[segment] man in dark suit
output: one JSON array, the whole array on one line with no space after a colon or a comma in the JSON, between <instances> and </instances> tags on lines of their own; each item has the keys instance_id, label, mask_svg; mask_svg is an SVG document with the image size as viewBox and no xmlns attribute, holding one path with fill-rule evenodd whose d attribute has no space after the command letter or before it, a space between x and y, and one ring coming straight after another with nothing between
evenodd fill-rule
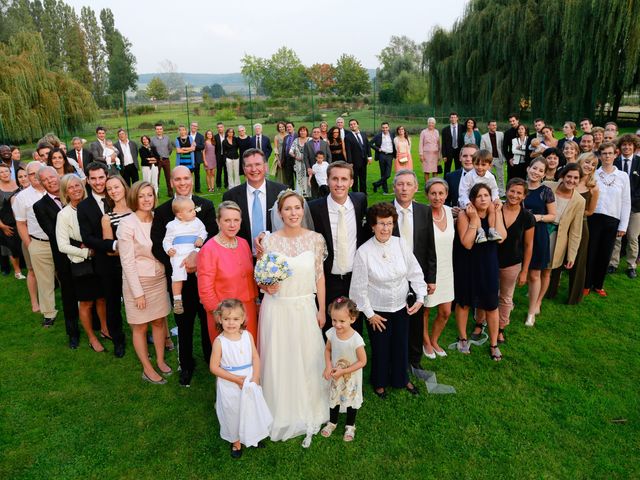
<instances>
[{"instance_id":1,"label":"man in dark suit","mask_svg":"<svg viewBox=\"0 0 640 480\"><path fill-rule=\"evenodd\" d=\"M445 204L453 208L458 208L458 196L460 180L465 174L473 169L473 155L480 148L475 144L465 144L460 151L460 159L459 161L462 167L452 172L446 173L444 179L448 185L448 194Z\"/></svg>"},{"instance_id":2,"label":"man in dark suit","mask_svg":"<svg viewBox=\"0 0 640 480\"><path fill-rule=\"evenodd\" d=\"M93 161L100 161L106 163L104 156L104 152L106 137L106 129L99 125L96 129L96 140L90 144L89 149L93 157ZM114 152L112 159L115 161L116 155Z\"/></svg>"},{"instance_id":3,"label":"man in dark suit","mask_svg":"<svg viewBox=\"0 0 640 480\"><path fill-rule=\"evenodd\" d=\"M254 126L255 135L251 137L251 148L256 148L263 151L267 162L268 162L272 152L272 148L270 138L262 133L263 128L260 123L256 123Z\"/></svg>"},{"instance_id":4,"label":"man in dark suit","mask_svg":"<svg viewBox=\"0 0 640 480\"><path fill-rule=\"evenodd\" d=\"M282 147L280 157L282 163L283 181L286 186L293 189L294 187L294 172L295 158L289 154L291 147L297 136L295 132L295 126L293 122L286 122L286 134L282 142Z\"/></svg>"},{"instance_id":5,"label":"man in dark suit","mask_svg":"<svg viewBox=\"0 0 640 480\"><path fill-rule=\"evenodd\" d=\"M224 189L228 188L228 173L226 167L226 162L223 153L223 141L225 137L225 128L223 122L217 122L217 132L215 135L215 149L217 162L216 183L216 188L220 189L224 183Z\"/></svg>"},{"instance_id":6,"label":"man in dark suit","mask_svg":"<svg viewBox=\"0 0 640 480\"><path fill-rule=\"evenodd\" d=\"M319 127L314 127L312 130L312 135L310 140L304 145L303 152L303 156L307 171L308 174L311 179L311 190L313 199L319 197L319 187L312 170L314 163L316 163L316 153L320 152L324 153L324 158L327 163L331 163L332 158L328 142L327 142L321 138L321 131Z\"/></svg>"},{"instance_id":7,"label":"man in dark suit","mask_svg":"<svg viewBox=\"0 0 640 480\"><path fill-rule=\"evenodd\" d=\"M203 163L203 151L205 147L205 140L203 135L197 131L199 126L197 122L191 122L189 136L191 140L191 144L195 145L194 156L194 173L195 193L201 193L200 174L200 167Z\"/></svg>"},{"instance_id":8,"label":"man in dark suit","mask_svg":"<svg viewBox=\"0 0 640 480\"><path fill-rule=\"evenodd\" d=\"M10 170L12 179L17 181L15 173L16 175L17 170L20 166L20 160L12 160L11 158L12 154L11 149L8 145L0 145L0 161L7 165Z\"/></svg>"},{"instance_id":9,"label":"man in dark suit","mask_svg":"<svg viewBox=\"0 0 640 480\"><path fill-rule=\"evenodd\" d=\"M520 124L518 115L513 113L509 115L508 119L510 126L504 133L502 148L502 152L507 163L507 179L509 180L515 176L517 176L514 172L513 166L512 164L514 156L512 149L512 140L518 137L517 130Z\"/></svg>"},{"instance_id":10,"label":"man in dark suit","mask_svg":"<svg viewBox=\"0 0 640 480\"><path fill-rule=\"evenodd\" d=\"M69 338L69 348L74 349L78 348L79 342L79 327L78 323L79 315L78 306L74 293L69 261L65 254L61 253L58 248L56 236L56 224L58 214L62 208L62 203L60 199L60 187L58 175L53 167L43 167L38 172L38 176L47 193L33 205L33 211L38 223L49 239L56 276L60 285L66 332Z\"/></svg>"},{"instance_id":11,"label":"man in dark suit","mask_svg":"<svg viewBox=\"0 0 640 480\"><path fill-rule=\"evenodd\" d=\"M391 175L393 159L396 154L395 145L393 141L395 135L390 130L388 122L381 123L381 131L373 137L370 143L371 148L375 151L375 160L379 162L381 178L372 184L374 193L377 192L377 188L382 188L384 194L388 193L388 187L387 182Z\"/></svg>"},{"instance_id":12,"label":"man in dark suit","mask_svg":"<svg viewBox=\"0 0 640 480\"><path fill-rule=\"evenodd\" d=\"M461 147L464 145L464 140L465 128L460 126L458 123L458 114L455 112L450 112L450 125L443 127L441 132L442 138L442 155L445 163L444 172L445 174L450 171L452 163L455 163L455 169L461 168L459 161L459 155Z\"/></svg>"},{"instance_id":13,"label":"man in dark suit","mask_svg":"<svg viewBox=\"0 0 640 480\"><path fill-rule=\"evenodd\" d=\"M138 169L139 169L138 154L138 145L133 141L128 139L127 132L123 129L119 129L117 133L119 141L114 143L121 166L121 174L126 183L130 186L139 180Z\"/></svg>"},{"instance_id":14,"label":"man in dark suit","mask_svg":"<svg viewBox=\"0 0 640 480\"><path fill-rule=\"evenodd\" d=\"M542 129L546 126L544 119L540 118L536 118L533 123L534 127L534 132L528 136L526 145L528 146L526 150L525 157L525 164L527 168L530 163L532 158L532 154L535 149L536 148L531 146L532 141L535 139L542 141L544 137L542 133ZM539 153L535 155L540 155Z\"/></svg>"},{"instance_id":15,"label":"man in dark suit","mask_svg":"<svg viewBox=\"0 0 640 480\"><path fill-rule=\"evenodd\" d=\"M367 137L365 133L360 131L358 121L352 118L349 122L350 132L346 132L344 140L347 157L347 162L353 166L354 179L353 186L353 191L358 191L366 194L366 173L367 165L372 162L371 153L371 148Z\"/></svg>"},{"instance_id":16,"label":"man in dark suit","mask_svg":"<svg viewBox=\"0 0 640 480\"><path fill-rule=\"evenodd\" d=\"M412 170L405 169L396 172L393 182L395 197L393 204L398 214L397 224L394 228L393 235L401 237L412 250L423 272L429 295L435 291L437 263L434 239L432 211L430 207L413 201L418 189L418 178ZM409 362L415 369L421 369L420 362L423 352L423 338L424 308L420 308L411 318L409 332Z\"/></svg>"},{"instance_id":17,"label":"man in dark suit","mask_svg":"<svg viewBox=\"0 0 640 480\"><path fill-rule=\"evenodd\" d=\"M261 232L272 230L272 225L270 212L277 199L278 194L286 189L285 185L266 180L268 165L265 155L261 150L250 148L243 155L243 166L246 182L234 187L223 194L223 201L233 201L239 205L242 211L242 221L238 236L245 239L254 250L254 240Z\"/></svg>"},{"instance_id":18,"label":"man in dark suit","mask_svg":"<svg viewBox=\"0 0 640 480\"><path fill-rule=\"evenodd\" d=\"M95 252L94 265L102 281L103 298L96 300L97 308L103 308L110 307L106 312L108 330L114 344L114 355L119 358L123 357L125 352L125 338L122 326L122 318L120 306L121 278L114 278L104 273L110 271L107 265L107 253L115 252L117 248L117 241L103 239L101 218L109 210L105 199L106 191L106 182L108 173L106 165L101 162L92 162L87 168L87 182L91 188L87 198L80 202L77 208L78 221L80 226L80 233L84 244ZM113 301L107 302L107 297ZM118 308L112 307L118 304Z\"/></svg>"},{"instance_id":19,"label":"man in dark suit","mask_svg":"<svg viewBox=\"0 0 640 480\"><path fill-rule=\"evenodd\" d=\"M183 282L182 299L185 313L174 315L178 330L179 355L180 367L180 385L186 387L190 386L195 364L193 356L193 333L196 314L200 320L201 344L205 363L208 367L211 354L211 344L208 330L207 317L203 307L199 300L196 272L197 264L197 251L191 253L185 260L185 267L188 273L187 280ZM193 182L190 170L184 166L176 166L171 173L171 183L173 191L179 196L190 197L196 206L196 215L207 228L208 240L218 233L213 202L192 194ZM172 198L155 209L153 222L151 227L152 253L164 265L168 291L171 293L171 280L172 270L170 258L166 253L162 245L166 232L167 224L175 218L172 208Z\"/></svg>"},{"instance_id":20,"label":"man in dark suit","mask_svg":"<svg viewBox=\"0 0 640 480\"><path fill-rule=\"evenodd\" d=\"M348 163L341 161L336 161L329 165L327 173L330 196L313 200L308 203L314 225L315 231L321 234L327 243L328 255L324 262L323 267L325 276L326 302L327 307L332 301L341 296L348 297L354 260L356 251L371 235L370 229L364 225L367 207L367 198L365 194L358 192L348 193L354 182L353 175L353 167ZM342 214L346 227L345 243L340 243L339 228ZM363 319L361 314L354 324L354 328L361 334L363 329ZM331 327L331 320L327 310L327 320L323 329L324 333ZM340 248L344 248L346 253L343 257L339 252Z\"/></svg>"},{"instance_id":21,"label":"man in dark suit","mask_svg":"<svg viewBox=\"0 0 640 480\"><path fill-rule=\"evenodd\" d=\"M81 169L86 173L88 167L94 160L93 153L92 155L91 151L83 147L82 139L79 137L74 137L72 140L72 149L67 152L67 157L72 159L76 161Z\"/></svg>"},{"instance_id":22,"label":"man in dark suit","mask_svg":"<svg viewBox=\"0 0 640 480\"><path fill-rule=\"evenodd\" d=\"M639 246L638 237L640 234L640 156L633 154L640 146L640 141L636 135L630 134L625 134L618 139L617 147L621 154L614 162L614 166L629 175L631 199L631 212L625 237L617 237L608 270L611 274L617 269L622 250L625 250L625 241L626 239L627 276L631 279L637 278L636 264L639 252Z\"/></svg>"}]
</instances>

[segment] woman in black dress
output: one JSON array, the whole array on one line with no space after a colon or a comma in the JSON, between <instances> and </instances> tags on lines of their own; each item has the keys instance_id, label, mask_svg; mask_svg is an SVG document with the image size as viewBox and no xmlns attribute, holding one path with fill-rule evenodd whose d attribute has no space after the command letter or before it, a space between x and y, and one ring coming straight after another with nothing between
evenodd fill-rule
<instances>
[{"instance_id":1,"label":"woman in black dress","mask_svg":"<svg viewBox=\"0 0 640 480\"><path fill-rule=\"evenodd\" d=\"M462 353L470 355L470 348L466 336L466 327L470 309L484 310L489 330L491 357L494 361L500 361L502 356L498 346L498 284L499 270L497 242L474 243L478 228L488 229L488 212L492 204L490 188L484 184L475 184L469 193L470 205L458 214L456 229L458 234L454 244L454 283L456 307L455 314L459 333L457 349ZM496 229L505 241L507 237L501 212L502 208L499 204L496 208Z\"/></svg>"},{"instance_id":2,"label":"woman in black dress","mask_svg":"<svg viewBox=\"0 0 640 480\"><path fill-rule=\"evenodd\" d=\"M237 136L239 155L240 162L239 169L240 175L242 176L244 175L243 168L243 161L242 159L245 151L251 148L251 137L247 135L245 126L239 124L238 129L238 138Z\"/></svg>"},{"instance_id":3,"label":"woman in black dress","mask_svg":"<svg viewBox=\"0 0 640 480\"><path fill-rule=\"evenodd\" d=\"M233 128L228 128L225 132L225 137L222 143L222 155L226 164L228 175L229 184L228 188L230 189L240 184L239 171L240 154L239 153L239 144Z\"/></svg>"},{"instance_id":4,"label":"woman in black dress","mask_svg":"<svg viewBox=\"0 0 640 480\"><path fill-rule=\"evenodd\" d=\"M337 127L332 127L328 133L329 142L329 146L331 154L332 162L339 161L346 161L346 151L344 142L340 135L340 129Z\"/></svg>"}]
</instances>

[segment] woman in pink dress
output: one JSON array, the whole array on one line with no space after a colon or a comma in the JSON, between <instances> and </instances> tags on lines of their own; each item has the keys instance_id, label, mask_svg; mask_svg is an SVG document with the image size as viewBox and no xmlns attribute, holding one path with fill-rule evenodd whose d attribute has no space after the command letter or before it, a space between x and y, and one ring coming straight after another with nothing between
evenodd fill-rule
<instances>
[{"instance_id":1,"label":"woman in pink dress","mask_svg":"<svg viewBox=\"0 0 640 480\"><path fill-rule=\"evenodd\" d=\"M215 137L211 130L207 130L205 133L205 147L203 151L203 161L206 174L206 180L208 192L215 192L215 183L216 169L217 169Z\"/></svg>"},{"instance_id":2,"label":"woman in pink dress","mask_svg":"<svg viewBox=\"0 0 640 480\"><path fill-rule=\"evenodd\" d=\"M408 136L404 127L401 125L396 128L396 135L393 140L396 150L396 154L394 166L396 172L403 169L413 170L413 165L411 153L411 144L409 136Z\"/></svg>"},{"instance_id":3,"label":"woman in pink dress","mask_svg":"<svg viewBox=\"0 0 640 480\"><path fill-rule=\"evenodd\" d=\"M207 313L209 334L212 342L218 335L216 324L213 313L224 299L234 298L242 301L247 316L247 329L257 341L258 337L257 316L257 308L256 303L258 292L253 275L253 259L251 250L246 240L237 236L241 223L241 208L233 201L224 201L219 205L217 213L217 221L219 228L219 233L207 242L202 248L198 255L198 287L200 299Z\"/></svg>"},{"instance_id":4,"label":"woman in pink dress","mask_svg":"<svg viewBox=\"0 0 640 480\"><path fill-rule=\"evenodd\" d=\"M440 144L439 133L436 128L436 121L432 116L427 121L428 125L426 129L422 130L420 137L419 152L426 183L429 179L430 174L436 175L440 154Z\"/></svg>"}]
</instances>

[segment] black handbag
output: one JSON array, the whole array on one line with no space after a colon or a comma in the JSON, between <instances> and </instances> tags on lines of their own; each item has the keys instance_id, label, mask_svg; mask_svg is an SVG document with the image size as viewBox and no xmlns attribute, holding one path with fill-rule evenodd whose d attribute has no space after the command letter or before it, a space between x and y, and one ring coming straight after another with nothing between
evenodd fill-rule
<instances>
[{"instance_id":1,"label":"black handbag","mask_svg":"<svg viewBox=\"0 0 640 480\"><path fill-rule=\"evenodd\" d=\"M87 259L82 262L78 263L71 262L71 271L72 277L76 278L77 277L81 277L94 274L94 270L93 263L91 259Z\"/></svg>"},{"instance_id":2,"label":"black handbag","mask_svg":"<svg viewBox=\"0 0 640 480\"><path fill-rule=\"evenodd\" d=\"M406 303L409 308L413 307L413 306L416 302L417 298L415 293L411 287L410 287L406 297Z\"/></svg>"}]
</instances>

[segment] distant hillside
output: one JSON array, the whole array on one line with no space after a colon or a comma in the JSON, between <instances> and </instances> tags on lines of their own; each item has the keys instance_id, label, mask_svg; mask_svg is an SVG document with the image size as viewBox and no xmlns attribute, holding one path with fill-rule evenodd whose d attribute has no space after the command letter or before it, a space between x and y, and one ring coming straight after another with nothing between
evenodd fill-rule
<instances>
[{"instance_id":1,"label":"distant hillside","mask_svg":"<svg viewBox=\"0 0 640 480\"><path fill-rule=\"evenodd\" d=\"M185 83L194 87L198 90L203 87L212 85L216 83L220 84L227 92L241 92L247 90L247 86L241 73L216 74L186 73L180 73L184 79ZM160 73L144 73L138 75L138 84L139 88L145 88L152 78L156 76L162 77L166 74ZM367 69L371 79L375 78L375 69Z\"/></svg>"}]
</instances>

